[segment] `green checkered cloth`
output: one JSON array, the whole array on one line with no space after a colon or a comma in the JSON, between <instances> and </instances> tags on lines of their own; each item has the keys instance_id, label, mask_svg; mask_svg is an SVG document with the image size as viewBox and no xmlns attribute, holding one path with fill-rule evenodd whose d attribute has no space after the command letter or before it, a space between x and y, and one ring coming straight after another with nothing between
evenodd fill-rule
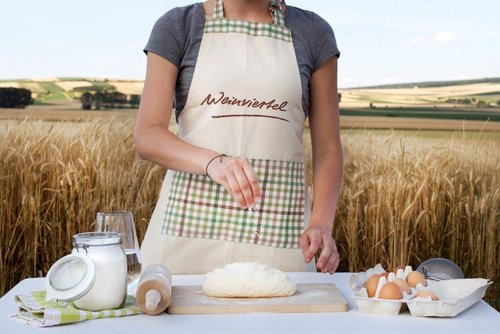
<instances>
[{"instance_id":1,"label":"green checkered cloth","mask_svg":"<svg viewBox=\"0 0 500 334\"><path fill-rule=\"evenodd\" d=\"M257 159L249 159L258 177L261 191L261 203L252 210L242 209L226 189L206 176L176 171L173 175L173 179L164 218L163 234L180 237L208 239L260 245L277 248L299 248L299 240L305 226L305 178L304 163L300 162Z\"/></svg>"},{"instance_id":2,"label":"green checkered cloth","mask_svg":"<svg viewBox=\"0 0 500 334\"><path fill-rule=\"evenodd\" d=\"M65 306L59 304L55 301L45 301L46 291L35 291L28 294L15 295L16 303L19 305L20 309L18 314L13 315L14 318L25 323L39 327L47 327L73 323L87 320L105 318L112 318L138 314L142 313L137 305L135 297L128 295L125 303L123 307L119 309L98 311L99 312L81 310L75 307L73 303L69 303Z\"/></svg>"},{"instance_id":3,"label":"green checkered cloth","mask_svg":"<svg viewBox=\"0 0 500 334\"><path fill-rule=\"evenodd\" d=\"M285 26L285 22L281 11L274 8L269 8L273 18L273 23L257 23L246 21L227 19L224 16L222 0L217 0L214 9L212 17L210 20L206 20L204 29L204 33L239 33L257 37L267 37L292 43L292 35L290 30ZM276 2L281 4L281 0Z\"/></svg>"}]
</instances>

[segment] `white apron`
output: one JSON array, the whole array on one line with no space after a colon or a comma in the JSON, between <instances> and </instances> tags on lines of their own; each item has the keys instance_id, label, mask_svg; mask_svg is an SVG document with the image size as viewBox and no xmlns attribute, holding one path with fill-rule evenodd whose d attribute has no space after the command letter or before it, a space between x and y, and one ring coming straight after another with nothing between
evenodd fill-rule
<instances>
[{"instance_id":1,"label":"white apron","mask_svg":"<svg viewBox=\"0 0 500 334\"><path fill-rule=\"evenodd\" d=\"M302 107L302 94L300 76L290 30L285 27L283 16L276 0L270 8L274 24L239 21L224 18L222 0L216 0L213 17L206 21L198 58L186 104L178 119L180 137L188 143L232 156L244 157L250 161L257 174L262 195L261 203L254 212L240 208L238 204L222 186L210 180L207 176L169 170L165 177L158 201L142 244L143 268L154 263L162 263L174 274L201 274L234 262L257 261L285 271L315 271L314 261L306 265L298 240L309 221L310 210L304 163L305 159L302 140L305 117Z\"/></svg>"}]
</instances>

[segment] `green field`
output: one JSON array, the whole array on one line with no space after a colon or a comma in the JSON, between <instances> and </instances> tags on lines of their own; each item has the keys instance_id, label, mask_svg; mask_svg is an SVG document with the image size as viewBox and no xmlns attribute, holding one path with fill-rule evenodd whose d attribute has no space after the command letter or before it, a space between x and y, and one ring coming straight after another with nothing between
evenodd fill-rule
<instances>
[{"instance_id":1,"label":"green field","mask_svg":"<svg viewBox=\"0 0 500 334\"><path fill-rule=\"evenodd\" d=\"M120 86L127 84L131 84L142 83L142 81L134 80L113 80L98 78L81 78L76 77L72 78L57 78L37 80L24 79L0 80L0 87L10 87L23 88L31 90L34 100L34 105L49 105L67 101L78 100L83 92L100 90L103 91L109 91L120 90ZM132 91L128 90L127 94L141 94L143 88L141 87Z\"/></svg>"},{"instance_id":2,"label":"green field","mask_svg":"<svg viewBox=\"0 0 500 334\"><path fill-rule=\"evenodd\" d=\"M350 116L369 116L392 117L417 118L445 119L485 121L500 122L500 112L494 111L478 111L471 109L446 108L413 107L402 106L400 107L363 108L341 108L340 113L341 115Z\"/></svg>"}]
</instances>

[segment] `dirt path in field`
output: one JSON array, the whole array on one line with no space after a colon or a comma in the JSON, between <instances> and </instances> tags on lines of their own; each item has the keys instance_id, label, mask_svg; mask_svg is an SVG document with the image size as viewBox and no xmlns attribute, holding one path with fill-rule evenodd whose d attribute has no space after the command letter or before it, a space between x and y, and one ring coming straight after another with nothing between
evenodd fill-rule
<instances>
[{"instance_id":1,"label":"dirt path in field","mask_svg":"<svg viewBox=\"0 0 500 334\"><path fill-rule=\"evenodd\" d=\"M81 103L77 101L65 101L63 102L56 103L49 105L33 105L22 109L0 108L0 119L22 119L27 118L48 121L75 121L79 122L84 121L90 121L96 118L110 118L114 117L118 119L135 119L137 114L137 109L120 109L98 110L83 110L81 107Z\"/></svg>"}]
</instances>

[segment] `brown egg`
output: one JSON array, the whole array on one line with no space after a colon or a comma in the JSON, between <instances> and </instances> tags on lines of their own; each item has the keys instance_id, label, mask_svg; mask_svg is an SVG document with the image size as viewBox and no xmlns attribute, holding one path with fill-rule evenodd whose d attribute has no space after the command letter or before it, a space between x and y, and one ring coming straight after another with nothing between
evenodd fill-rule
<instances>
[{"instance_id":1,"label":"brown egg","mask_svg":"<svg viewBox=\"0 0 500 334\"><path fill-rule=\"evenodd\" d=\"M367 288L368 295L370 298L375 296L376 291L379 280L381 277L381 275L377 274L373 274L375 275L370 276L366 282L365 285L366 290Z\"/></svg>"},{"instance_id":2,"label":"brown egg","mask_svg":"<svg viewBox=\"0 0 500 334\"><path fill-rule=\"evenodd\" d=\"M380 276L385 277L387 281L387 279L389 274L390 273L384 272L380 274Z\"/></svg>"},{"instance_id":3,"label":"brown egg","mask_svg":"<svg viewBox=\"0 0 500 334\"><path fill-rule=\"evenodd\" d=\"M380 291L379 298L382 299L396 299L394 300L401 299L403 297L400 289L398 285L392 282L389 282L382 286L382 287Z\"/></svg>"},{"instance_id":4,"label":"brown egg","mask_svg":"<svg viewBox=\"0 0 500 334\"><path fill-rule=\"evenodd\" d=\"M438 301L439 299L433 292L427 289L421 289L423 290L419 290L416 294L417 297L423 297L423 298L427 297L431 297L432 301Z\"/></svg>"},{"instance_id":5,"label":"brown egg","mask_svg":"<svg viewBox=\"0 0 500 334\"><path fill-rule=\"evenodd\" d=\"M415 288L418 283L421 283L424 287L427 286L425 279L421 273L417 271L412 271L407 275L406 280L409 286L413 288Z\"/></svg>"},{"instance_id":6,"label":"brown egg","mask_svg":"<svg viewBox=\"0 0 500 334\"><path fill-rule=\"evenodd\" d=\"M405 292L408 294L412 293L411 292L410 288L406 281L400 278L397 278L392 281L392 282L396 284L397 284L401 291L401 292Z\"/></svg>"}]
</instances>

